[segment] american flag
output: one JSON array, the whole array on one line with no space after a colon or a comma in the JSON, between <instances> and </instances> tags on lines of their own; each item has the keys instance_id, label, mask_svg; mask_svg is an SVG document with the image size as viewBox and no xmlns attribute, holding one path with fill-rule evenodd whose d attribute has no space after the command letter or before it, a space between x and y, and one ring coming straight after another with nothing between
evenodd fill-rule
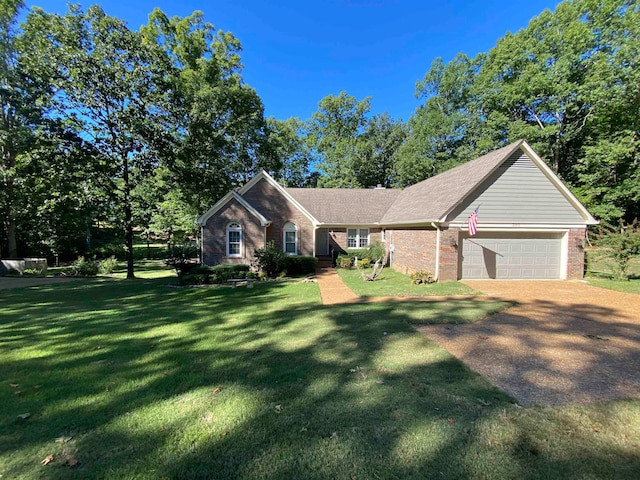
<instances>
[{"instance_id":1,"label":"american flag","mask_svg":"<svg viewBox=\"0 0 640 480\"><path fill-rule=\"evenodd\" d=\"M479 207L479 206L469 215L468 220L468 232L470 236L474 236L477 232L478 215Z\"/></svg>"}]
</instances>

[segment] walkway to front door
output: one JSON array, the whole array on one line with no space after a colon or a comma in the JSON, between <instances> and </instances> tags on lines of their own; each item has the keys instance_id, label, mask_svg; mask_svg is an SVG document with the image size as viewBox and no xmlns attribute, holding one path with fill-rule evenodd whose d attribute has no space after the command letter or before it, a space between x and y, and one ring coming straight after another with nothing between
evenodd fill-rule
<instances>
[{"instance_id":1,"label":"walkway to front door","mask_svg":"<svg viewBox=\"0 0 640 480\"><path fill-rule=\"evenodd\" d=\"M352 292L344 283L337 273L334 268L327 268L325 269L319 269L316 276L317 281L320 291L323 304L328 305L344 303L348 303L356 301L359 297Z\"/></svg>"}]
</instances>

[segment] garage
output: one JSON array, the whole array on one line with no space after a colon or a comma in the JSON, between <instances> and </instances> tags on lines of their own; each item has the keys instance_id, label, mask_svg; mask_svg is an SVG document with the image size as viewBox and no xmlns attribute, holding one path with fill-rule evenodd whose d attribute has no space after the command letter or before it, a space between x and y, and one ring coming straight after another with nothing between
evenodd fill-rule
<instances>
[{"instance_id":1,"label":"garage","mask_svg":"<svg viewBox=\"0 0 640 480\"><path fill-rule=\"evenodd\" d=\"M461 260L461 279L561 279L562 233L550 233L480 232L475 236L471 237L464 235L462 239Z\"/></svg>"}]
</instances>

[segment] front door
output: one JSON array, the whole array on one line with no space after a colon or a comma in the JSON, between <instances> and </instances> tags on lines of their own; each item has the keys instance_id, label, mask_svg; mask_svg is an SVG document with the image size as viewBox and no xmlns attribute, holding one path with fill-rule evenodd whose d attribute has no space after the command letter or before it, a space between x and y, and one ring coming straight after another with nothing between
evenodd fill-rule
<instances>
[{"instance_id":1,"label":"front door","mask_svg":"<svg viewBox=\"0 0 640 480\"><path fill-rule=\"evenodd\" d=\"M316 256L325 256L329 254L328 229L326 228L320 228L316 230L316 250L315 252Z\"/></svg>"}]
</instances>

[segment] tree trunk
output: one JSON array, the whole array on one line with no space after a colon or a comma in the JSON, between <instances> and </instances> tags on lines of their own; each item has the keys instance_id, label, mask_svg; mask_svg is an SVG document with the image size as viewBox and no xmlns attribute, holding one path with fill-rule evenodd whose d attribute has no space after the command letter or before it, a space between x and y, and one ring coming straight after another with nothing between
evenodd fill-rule
<instances>
[{"instance_id":1,"label":"tree trunk","mask_svg":"<svg viewBox=\"0 0 640 480\"><path fill-rule=\"evenodd\" d=\"M4 180L4 186L8 203L6 207L6 216L4 220L4 224L8 242L8 258L17 258L17 247L16 230L15 211L13 203L14 201L14 186L13 179L9 176L5 175ZM14 152L10 151L3 154L3 162L8 172L15 166L15 157Z\"/></svg>"},{"instance_id":2,"label":"tree trunk","mask_svg":"<svg viewBox=\"0 0 640 480\"><path fill-rule=\"evenodd\" d=\"M124 167L123 172L123 179L125 227L125 246L127 258L127 279L135 279L134 268L133 245L133 224L131 200L131 186L129 182L129 163L126 157L123 160Z\"/></svg>"},{"instance_id":3,"label":"tree trunk","mask_svg":"<svg viewBox=\"0 0 640 480\"><path fill-rule=\"evenodd\" d=\"M6 222L6 229L8 240L8 257L13 259L17 258L17 251L16 228L15 220L13 217L12 209L10 209L10 213L8 214L8 218Z\"/></svg>"}]
</instances>

